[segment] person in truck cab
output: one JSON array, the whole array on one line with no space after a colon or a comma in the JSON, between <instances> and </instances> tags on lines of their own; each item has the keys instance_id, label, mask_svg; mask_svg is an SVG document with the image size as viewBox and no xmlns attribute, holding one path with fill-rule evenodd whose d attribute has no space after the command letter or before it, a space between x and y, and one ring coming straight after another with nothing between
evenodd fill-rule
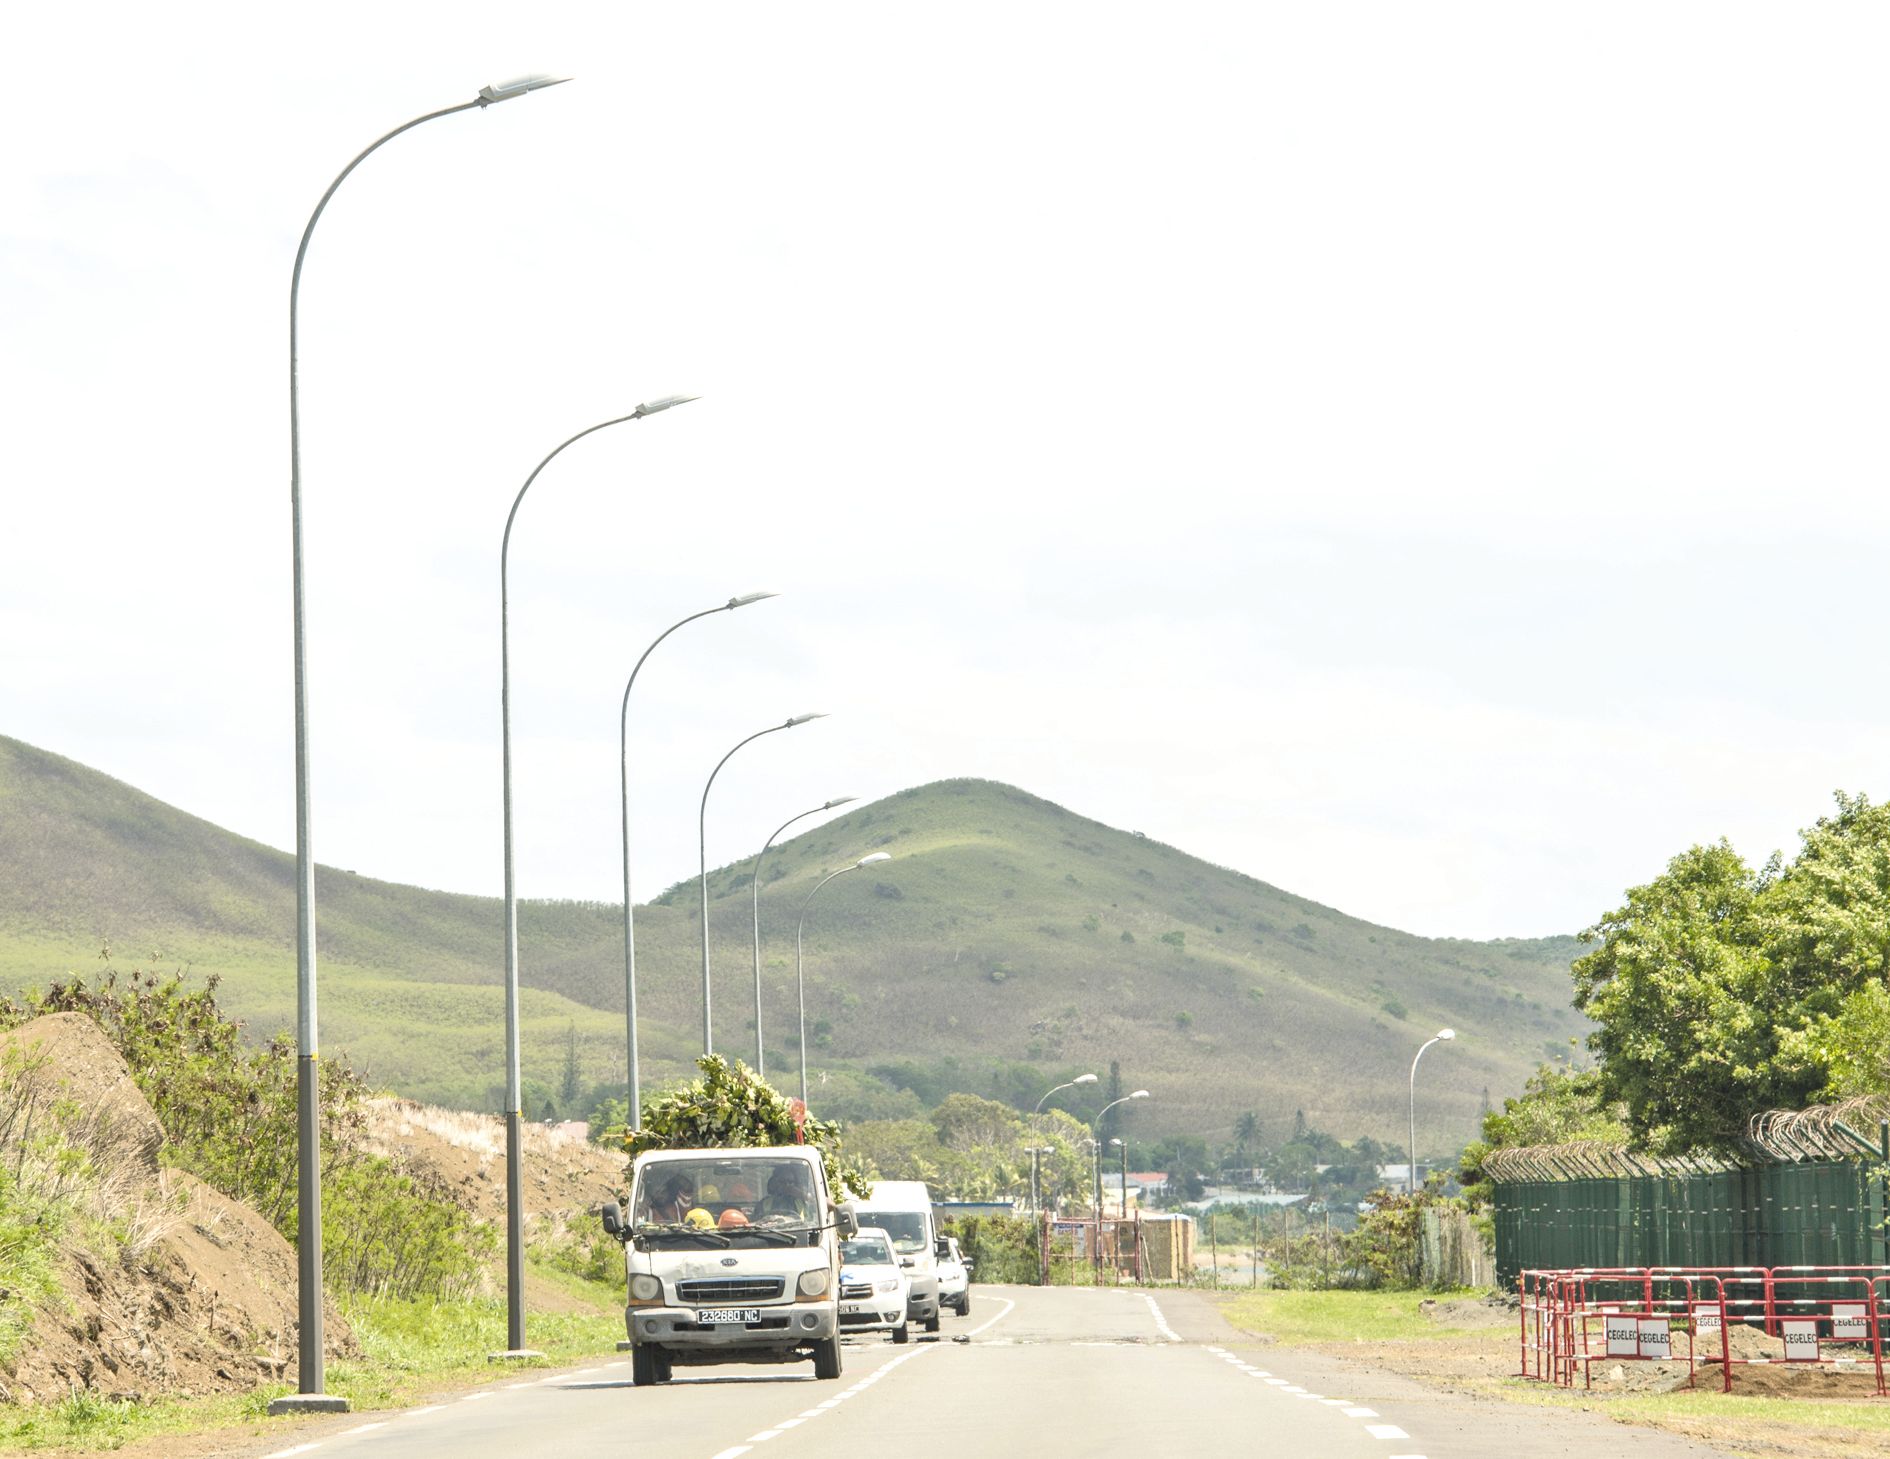
<instances>
[{"instance_id":1,"label":"person in truck cab","mask_svg":"<svg viewBox=\"0 0 1890 1459\"><path fill-rule=\"evenodd\" d=\"M685 1174L679 1173L667 1178L658 1191L656 1199L650 1210L648 1219L651 1223L662 1225L683 1224L689 1213L696 1205L695 1182Z\"/></svg>"},{"instance_id":2,"label":"person in truck cab","mask_svg":"<svg viewBox=\"0 0 1890 1459\"><path fill-rule=\"evenodd\" d=\"M758 1221L795 1222L808 1223L814 1219L814 1204L806 1170L798 1161L777 1165L769 1177L766 1196L755 1206L754 1219Z\"/></svg>"}]
</instances>

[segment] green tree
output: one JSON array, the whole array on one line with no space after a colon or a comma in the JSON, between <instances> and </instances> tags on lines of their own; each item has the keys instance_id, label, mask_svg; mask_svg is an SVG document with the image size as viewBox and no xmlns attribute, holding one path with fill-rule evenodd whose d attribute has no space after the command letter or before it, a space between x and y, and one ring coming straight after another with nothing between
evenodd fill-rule
<instances>
[{"instance_id":1,"label":"green tree","mask_svg":"<svg viewBox=\"0 0 1890 1459\"><path fill-rule=\"evenodd\" d=\"M1871 1025L1871 989L1890 979L1890 809L1840 794L1836 812L1804 832L1801 853L1787 866L1776 857L1755 872L1724 842L1683 852L1652 883L1629 890L1627 901L1583 935L1597 949L1574 963L1575 1004L1598 1023L1588 1045L1600 1056L1599 1098L1604 1105L1620 1101L1633 1142L1661 1153L1732 1148L1752 1115L1768 1108L1799 1108L1832 1084L1835 1063L1846 1086L1870 1083L1869 1064L1846 1053Z\"/></svg>"},{"instance_id":2,"label":"green tree","mask_svg":"<svg viewBox=\"0 0 1890 1459\"><path fill-rule=\"evenodd\" d=\"M581 1089L581 1076L579 1067L576 1030L574 1021L568 1025L566 1047L563 1071L559 1092L560 1106L568 1116L576 1109Z\"/></svg>"}]
</instances>

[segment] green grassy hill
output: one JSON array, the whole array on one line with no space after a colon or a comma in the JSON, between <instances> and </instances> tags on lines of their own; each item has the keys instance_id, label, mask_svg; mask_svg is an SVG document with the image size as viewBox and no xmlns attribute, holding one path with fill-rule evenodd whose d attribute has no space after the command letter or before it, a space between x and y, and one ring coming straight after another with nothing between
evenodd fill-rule
<instances>
[{"instance_id":1,"label":"green grassy hill","mask_svg":"<svg viewBox=\"0 0 1890 1459\"><path fill-rule=\"evenodd\" d=\"M959 780L917 787L843 816L771 852L762 900L769 1072L793 1082L793 921L817 877L874 849L895 859L835 881L814 905L805 941L814 1101L828 1114L910 1114L954 1088L1026 1101L1069 1074L1119 1061L1125 1086L1154 1092L1133 1115L1138 1133L1186 1131L1219 1140L1248 1108L1277 1139L1298 1111L1333 1133L1395 1138L1404 1126L1409 1061L1418 1044L1444 1022L1460 1030L1457 1045L1426 1056L1422 1106L1441 1143L1471 1134L1484 1089L1499 1099L1585 1025L1567 1005L1572 938L1490 942L1422 939L1369 924L997 783ZM227 1005L261 1032L293 1023L293 861L57 756L0 737L0 986L95 970L104 946L118 965L181 966L221 976ZM407 1095L442 1103L491 1108L501 1067L500 918L497 900L424 891L323 868L318 877L324 1042ZM573 1027L587 1082L623 1077L621 912L606 903L528 903L520 910L527 1076L555 1085ZM646 1083L681 1074L700 1023L697 894L692 880L638 911L638 962ZM748 864L711 873L718 1049L753 1058Z\"/></svg>"}]
</instances>

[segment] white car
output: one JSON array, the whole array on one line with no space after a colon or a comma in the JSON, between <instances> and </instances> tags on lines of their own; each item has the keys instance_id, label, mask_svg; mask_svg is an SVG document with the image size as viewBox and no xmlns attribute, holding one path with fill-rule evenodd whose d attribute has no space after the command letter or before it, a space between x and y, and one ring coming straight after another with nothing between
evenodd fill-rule
<instances>
[{"instance_id":1,"label":"white car","mask_svg":"<svg viewBox=\"0 0 1890 1459\"><path fill-rule=\"evenodd\" d=\"M941 1308L951 1308L961 1317L969 1315L969 1272L973 1263L963 1257L956 1237L946 1240L948 1255L940 1259L937 1267L939 1304Z\"/></svg>"},{"instance_id":2,"label":"white car","mask_svg":"<svg viewBox=\"0 0 1890 1459\"><path fill-rule=\"evenodd\" d=\"M840 1332L889 1331L895 1344L909 1342L907 1311L911 1281L901 1268L890 1237L883 1229L867 1226L841 1242L839 1322Z\"/></svg>"}]
</instances>

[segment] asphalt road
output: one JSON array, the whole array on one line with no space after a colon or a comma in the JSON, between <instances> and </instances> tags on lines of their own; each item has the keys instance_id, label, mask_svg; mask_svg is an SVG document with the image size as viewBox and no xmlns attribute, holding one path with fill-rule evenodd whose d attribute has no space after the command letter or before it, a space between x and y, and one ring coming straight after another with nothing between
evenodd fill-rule
<instances>
[{"instance_id":1,"label":"asphalt road","mask_svg":"<svg viewBox=\"0 0 1890 1459\"><path fill-rule=\"evenodd\" d=\"M393 1413L304 1422L274 1443L239 1452L278 1459L387 1459L449 1455L456 1459L649 1454L668 1459L831 1459L836 1452L864 1456L1062 1456L1239 1452L1338 1459L1513 1459L1538 1454L1610 1459L1697 1459L1720 1452L1678 1437L1623 1427L1596 1416L1434 1393L1402 1379L1288 1349L1260 1347L1225 1324L1211 1302L1190 1292L977 1287L969 1318L946 1317L941 1342L895 1347L877 1337L847 1347L842 1378L817 1382L810 1366L681 1368L673 1382L642 1392L631 1386L627 1357L581 1370L503 1381L444 1402Z\"/></svg>"}]
</instances>

